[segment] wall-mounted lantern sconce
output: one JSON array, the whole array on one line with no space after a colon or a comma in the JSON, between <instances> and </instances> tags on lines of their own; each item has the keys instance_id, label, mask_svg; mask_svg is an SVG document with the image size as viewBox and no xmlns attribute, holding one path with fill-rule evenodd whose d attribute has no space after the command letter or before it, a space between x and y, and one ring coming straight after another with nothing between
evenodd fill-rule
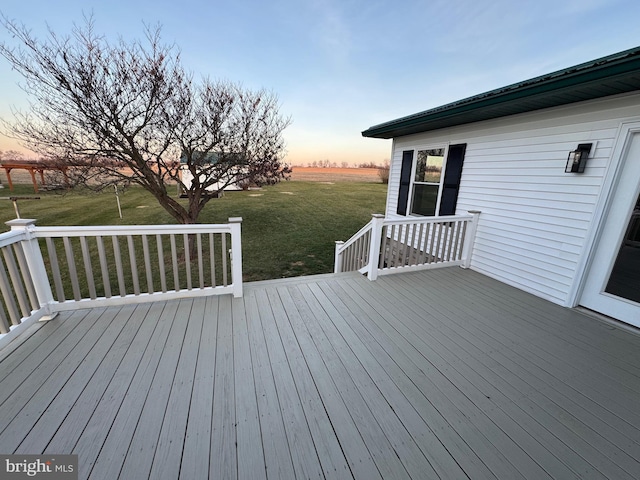
<instances>
[{"instance_id":1,"label":"wall-mounted lantern sconce","mask_svg":"<svg viewBox=\"0 0 640 480\"><path fill-rule=\"evenodd\" d=\"M579 144L576 150L569 152L568 158L565 170L566 173L583 173L585 168L586 162L592 147L592 143L585 144Z\"/></svg>"}]
</instances>

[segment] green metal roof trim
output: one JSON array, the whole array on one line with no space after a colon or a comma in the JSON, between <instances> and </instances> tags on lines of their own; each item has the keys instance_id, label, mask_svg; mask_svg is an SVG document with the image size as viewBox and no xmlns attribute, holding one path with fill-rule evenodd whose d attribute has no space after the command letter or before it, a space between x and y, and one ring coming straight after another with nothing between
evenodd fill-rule
<instances>
[{"instance_id":1,"label":"green metal roof trim","mask_svg":"<svg viewBox=\"0 0 640 480\"><path fill-rule=\"evenodd\" d=\"M361 133L364 137L379 138L390 138L491 119L623 93L640 90L640 46L632 49L484 93L415 114L373 126Z\"/></svg>"}]
</instances>

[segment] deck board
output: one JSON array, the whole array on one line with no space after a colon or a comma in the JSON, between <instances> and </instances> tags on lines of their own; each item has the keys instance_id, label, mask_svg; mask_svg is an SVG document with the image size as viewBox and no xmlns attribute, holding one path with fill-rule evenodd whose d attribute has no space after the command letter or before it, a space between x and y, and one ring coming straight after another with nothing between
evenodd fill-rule
<instances>
[{"instance_id":1,"label":"deck board","mask_svg":"<svg viewBox=\"0 0 640 480\"><path fill-rule=\"evenodd\" d=\"M322 467L320 463L303 407L303 400L299 396L288 360L275 322L275 318L266 291L262 290L256 292L256 298L260 309L259 314L276 390L291 456L296 478L319 478L323 476Z\"/></svg>"},{"instance_id":2,"label":"deck board","mask_svg":"<svg viewBox=\"0 0 640 480\"><path fill-rule=\"evenodd\" d=\"M49 441L61 427L66 420L72 423L80 423L92 413L91 406L95 405L100 389L112 375L130 344L144 318L143 311L134 316L135 306L122 307L119 311L113 309L116 316L85 360L85 364L78 367L63 390L57 395L51 396L52 400L45 411L41 413L35 425L21 443L15 453L28 453L34 451L43 451ZM76 406L90 410L85 414L79 412ZM69 405L73 405L71 416ZM25 423L20 426L25 431ZM43 394L41 389L38 394Z\"/></svg>"},{"instance_id":3,"label":"deck board","mask_svg":"<svg viewBox=\"0 0 640 480\"><path fill-rule=\"evenodd\" d=\"M367 347L376 352L379 344L383 349L390 349L390 357L404 369L411 372L410 379L417 383L428 401L433 402L436 409L447 412L445 417L465 430L463 437L479 455L496 476L503 478L523 478L510 463L500 448L495 448L486 436L486 427L493 428L480 415L475 407L458 388L443 372L443 365L439 362L425 361L424 353L408 345L405 338L370 305L363 304L350 316L352 323L357 329L357 336L362 339L367 339ZM328 296L335 302L351 298L350 292L341 292L340 288L326 285ZM370 320L363 325L357 320L363 318ZM428 372L425 379L421 374L425 369ZM397 302L391 303L396 306Z\"/></svg>"},{"instance_id":4,"label":"deck board","mask_svg":"<svg viewBox=\"0 0 640 480\"><path fill-rule=\"evenodd\" d=\"M350 347L345 340L331 342L331 316L338 317L337 313L332 312L325 299L318 299L319 305L314 309L316 313L314 325L310 327L313 337L322 342L324 364L328 366L330 375L348 409L349 414L357 429L358 433L352 431L347 438L356 437L357 448L362 449L361 440L364 444L369 454L361 453L358 463L371 457L375 463L362 466L358 465L358 469L377 467L377 471L366 472L373 477L392 478L400 472L404 471L404 467L394 453L393 446L385 434L383 429L366 399L368 388L363 391L362 383L366 381L365 387L370 387L370 381L366 375L359 382L354 369L361 370L358 359L354 362ZM320 312L326 312L326 315L319 316ZM355 435L362 437L360 441ZM339 428L345 428L344 424Z\"/></svg>"},{"instance_id":5,"label":"deck board","mask_svg":"<svg viewBox=\"0 0 640 480\"><path fill-rule=\"evenodd\" d=\"M263 448L263 440L260 427L256 389L249 340L247 320L244 305L242 299L234 299L233 312L234 379L235 383L236 402L237 448L237 456L243 460L238 463L238 478L250 478L258 480L266 478L266 472Z\"/></svg>"},{"instance_id":6,"label":"deck board","mask_svg":"<svg viewBox=\"0 0 640 480\"><path fill-rule=\"evenodd\" d=\"M571 453L541 426L538 422L519 406L528 399L522 394L530 390L528 385L519 384L524 390L514 389L511 385L518 380L518 376L506 374L498 375L501 365L486 355L484 351L473 344L478 341L475 337L465 337L463 329L451 330L452 335L447 335L449 327L444 323L430 330L431 345L437 345L440 356L444 358L454 353L460 361L452 366L465 378L455 383L462 385L468 379L473 381L473 385L469 381L470 389L466 390L476 404L488 415L534 460L539 459L540 465L552 478L566 478L571 474L562 464ZM423 338L417 323L413 318L410 334ZM498 415L492 415L492 409L497 408ZM504 413L511 421L503 421ZM534 473L536 469L526 470L528 474ZM410 319L412 314L407 314L404 319ZM544 475L539 472L534 475ZM521 461L518 465L524 465ZM403 320L405 324L409 321Z\"/></svg>"},{"instance_id":7,"label":"deck board","mask_svg":"<svg viewBox=\"0 0 640 480\"><path fill-rule=\"evenodd\" d=\"M204 309L202 330L190 402L181 462L179 466L180 479L208 478L209 462L202 461L209 458L211 439L212 413L212 403L216 361L216 342L218 322L219 296L207 297Z\"/></svg>"},{"instance_id":8,"label":"deck board","mask_svg":"<svg viewBox=\"0 0 640 480\"><path fill-rule=\"evenodd\" d=\"M614 440L621 440L625 438L600 420L600 414L595 415L583 412L575 400L582 398L565 388L566 396L555 395L554 390L546 389L548 397L534 394L546 385L537 381L537 376L548 372L522 372L522 377L527 379L529 383L518 382L519 377L509 374L511 370L515 370L523 361L513 354L505 359L503 364L494 364L486 370L489 374L493 371L507 372L507 382L499 383L495 392L508 392L513 384L521 387L513 393L516 402L530 405L530 411L536 411L536 420L545 419L551 412L556 418L546 422L546 427L570 445L575 442L580 443L583 454L588 453L588 457L591 462L598 462L605 471L611 470L611 474L616 478L629 478L616 463L623 464L630 459L628 455L618 456L615 463L605 457L606 451L611 451L611 446L607 440L603 438L603 432L608 431ZM503 345L492 344L481 349L491 353L491 357L499 357L510 350ZM477 330L473 335L473 343L459 346L458 350L465 353L476 348L483 336ZM451 333L457 338L461 338L465 327L460 325ZM564 381L556 381L555 385L561 388L565 387ZM563 461L570 459L572 455L561 455ZM558 369L559 365L554 364L546 370ZM635 452L634 441L627 448ZM636 428L629 428L628 433L638 432ZM578 416L584 419L585 423L578 421ZM584 443L585 436L590 444ZM476 364L477 358L470 363ZM556 444L556 448L563 446ZM556 442L547 444L552 445Z\"/></svg>"},{"instance_id":9,"label":"deck board","mask_svg":"<svg viewBox=\"0 0 640 480\"><path fill-rule=\"evenodd\" d=\"M340 443L350 447L344 451L354 476L361 478L382 478L374 459L379 458L380 444L386 442L362 397L356 389L346 367L342 362L319 324L327 318L322 306L309 292L308 286L304 285L288 292L299 313L299 320L292 322L297 336L303 344L306 357L310 359L309 364L333 424Z\"/></svg>"},{"instance_id":10,"label":"deck board","mask_svg":"<svg viewBox=\"0 0 640 480\"><path fill-rule=\"evenodd\" d=\"M118 478L129 451L134 456L138 453L130 450L130 444L138 424L166 344L169 340L170 332L178 333L172 326L179 302L167 302L158 316L153 319L157 322L152 337L133 377L128 385L123 385L123 389L113 382L109 385L117 389L117 393L103 397L104 403L99 406L73 451L77 453L83 460L79 465L79 475L84 478ZM158 423L162 418L156 418L153 423ZM57 453L50 449L50 453Z\"/></svg>"},{"instance_id":11,"label":"deck board","mask_svg":"<svg viewBox=\"0 0 640 480\"><path fill-rule=\"evenodd\" d=\"M177 367L170 389L169 397L156 447L153 451L153 462L150 474L151 478L162 479L162 478L175 479L179 477L181 459L193 389L196 365L205 314L206 299L199 297L190 302L184 302L184 310L179 310L178 315L183 315L189 320L184 341L181 347ZM141 478L131 474L129 478Z\"/></svg>"},{"instance_id":12,"label":"deck board","mask_svg":"<svg viewBox=\"0 0 640 480\"><path fill-rule=\"evenodd\" d=\"M210 478L237 478L238 461L236 456L235 401L233 362L233 334L232 311L232 300L228 295L219 299L219 312L214 383L210 454Z\"/></svg>"},{"instance_id":13,"label":"deck board","mask_svg":"<svg viewBox=\"0 0 640 480\"><path fill-rule=\"evenodd\" d=\"M246 284L244 298L207 297L61 313L55 320L39 325L0 352L0 451L7 453L78 453L81 478L109 479L278 478L426 478L443 479L640 478L640 335L545 301L477 273L456 267L380 277L375 283L355 273Z\"/></svg>"},{"instance_id":14,"label":"deck board","mask_svg":"<svg viewBox=\"0 0 640 480\"><path fill-rule=\"evenodd\" d=\"M306 419L325 477L330 478L343 478L349 474L350 470L340 444L335 434L332 422L327 413L316 383L309 369L308 363L309 361L298 342L290 324L290 316L295 317L297 313L293 307L287 309L278 291L270 288L267 293L282 344L302 406Z\"/></svg>"},{"instance_id":15,"label":"deck board","mask_svg":"<svg viewBox=\"0 0 640 480\"><path fill-rule=\"evenodd\" d=\"M266 345L265 338L259 313L260 309L255 292L250 290L244 297L247 315L247 326L252 363L254 371L254 382L259 418L261 436L263 440L263 450L266 474L273 478L294 478L295 473L284 424L284 420L281 414L281 405L278 397L276 384Z\"/></svg>"}]
</instances>

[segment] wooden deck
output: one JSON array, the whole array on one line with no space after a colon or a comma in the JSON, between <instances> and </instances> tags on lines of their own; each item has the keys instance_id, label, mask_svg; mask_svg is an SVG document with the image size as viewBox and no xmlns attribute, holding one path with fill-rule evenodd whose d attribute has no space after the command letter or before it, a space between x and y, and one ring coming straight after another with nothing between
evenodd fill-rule
<instances>
[{"instance_id":1,"label":"wooden deck","mask_svg":"<svg viewBox=\"0 0 640 480\"><path fill-rule=\"evenodd\" d=\"M471 271L456 267L382 277L374 283L355 273L246 284L244 297L236 300L229 295L140 305L65 312L0 352L0 453L78 453L81 478L111 479L358 478L362 479L495 478L505 479L640 478L640 336L529 295Z\"/></svg>"}]
</instances>

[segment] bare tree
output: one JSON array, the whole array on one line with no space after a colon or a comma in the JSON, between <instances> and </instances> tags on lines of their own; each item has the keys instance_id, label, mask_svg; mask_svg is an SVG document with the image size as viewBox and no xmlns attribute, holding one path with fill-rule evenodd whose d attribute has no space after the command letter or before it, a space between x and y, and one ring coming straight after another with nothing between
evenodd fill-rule
<instances>
[{"instance_id":1,"label":"bare tree","mask_svg":"<svg viewBox=\"0 0 640 480\"><path fill-rule=\"evenodd\" d=\"M378 167L378 175L380 179L383 184L388 184L389 180L390 168L390 161L389 159L385 159L381 167Z\"/></svg>"},{"instance_id":2,"label":"bare tree","mask_svg":"<svg viewBox=\"0 0 640 480\"><path fill-rule=\"evenodd\" d=\"M15 121L3 123L7 132L29 148L68 167L70 181L94 188L126 183L138 184L153 194L159 203L180 223L196 223L201 210L222 189L232 183L271 184L288 177L291 170L283 161L284 147L282 133L291 121L280 114L277 96L267 91L250 91L236 84L205 79L197 83L181 64L180 55L175 46L162 44L159 27L146 29L146 41L126 42L122 39L114 43L94 32L94 22L90 17L68 36L61 37L51 30L45 40L37 39L26 27L4 17L3 24L20 45L15 47L0 43L0 53L25 78L23 89L32 97L30 112L14 111ZM175 191L175 183L181 186L187 197L186 205L168 192ZM189 171L192 180L188 186L183 182L181 172Z\"/></svg>"}]
</instances>

